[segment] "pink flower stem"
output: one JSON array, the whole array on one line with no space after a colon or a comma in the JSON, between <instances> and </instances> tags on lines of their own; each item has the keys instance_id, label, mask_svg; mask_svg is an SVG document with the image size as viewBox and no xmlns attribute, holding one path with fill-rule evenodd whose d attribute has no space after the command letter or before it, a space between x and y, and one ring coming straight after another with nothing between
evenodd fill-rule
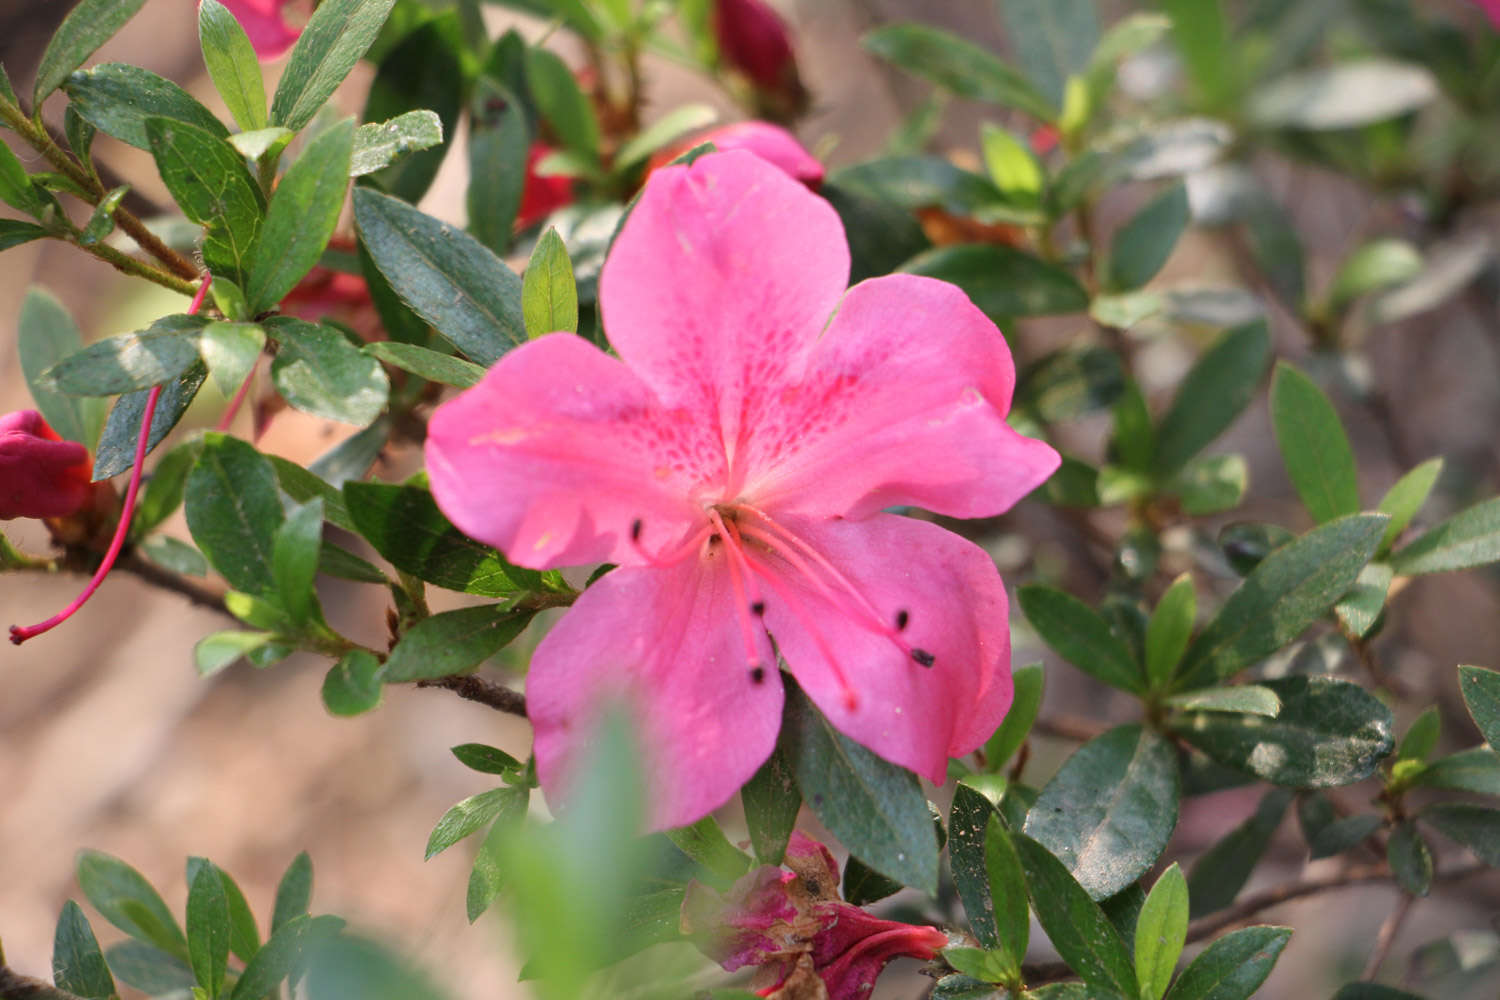
<instances>
[{"instance_id":1,"label":"pink flower stem","mask_svg":"<svg viewBox=\"0 0 1500 1000\"><path fill-rule=\"evenodd\" d=\"M115 533L103 560L92 578L80 594L59 613L40 623L28 627L10 626L10 641L16 645L49 631L72 616L91 598L113 566L128 535L141 480L144 460L148 445L150 429L161 390L161 385L151 387L144 407L131 476ZM189 315L196 314L201 307L212 279L212 275L206 272L188 311Z\"/></svg>"},{"instance_id":2,"label":"pink flower stem","mask_svg":"<svg viewBox=\"0 0 1500 1000\"><path fill-rule=\"evenodd\" d=\"M215 429L219 432L227 432L245 399L255 377L257 365L253 364L249 372L239 388L228 404Z\"/></svg>"}]
</instances>

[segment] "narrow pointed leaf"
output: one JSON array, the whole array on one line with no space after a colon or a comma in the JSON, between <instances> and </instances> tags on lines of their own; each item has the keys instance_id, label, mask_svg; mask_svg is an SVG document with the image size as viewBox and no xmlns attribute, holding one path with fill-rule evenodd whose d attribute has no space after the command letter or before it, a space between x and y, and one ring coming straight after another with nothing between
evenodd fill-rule
<instances>
[{"instance_id":1,"label":"narrow pointed leaf","mask_svg":"<svg viewBox=\"0 0 1500 1000\"><path fill-rule=\"evenodd\" d=\"M271 927L273 934L294 919L307 914L310 906L313 881L313 869L311 859L304 850L298 854L289 865L278 884L274 900Z\"/></svg>"},{"instance_id":2,"label":"narrow pointed leaf","mask_svg":"<svg viewBox=\"0 0 1500 1000\"><path fill-rule=\"evenodd\" d=\"M1166 1000L1248 1000L1267 978L1292 934L1292 929L1287 927L1255 926L1232 932L1216 940L1185 969L1167 995Z\"/></svg>"},{"instance_id":3,"label":"narrow pointed leaf","mask_svg":"<svg viewBox=\"0 0 1500 1000\"><path fill-rule=\"evenodd\" d=\"M750 839L757 860L762 864L780 865L802 804L802 796L786 754L779 746L740 792Z\"/></svg>"},{"instance_id":4,"label":"narrow pointed leaf","mask_svg":"<svg viewBox=\"0 0 1500 1000\"><path fill-rule=\"evenodd\" d=\"M1289 477L1310 514L1319 523L1359 511L1360 504L1354 454L1336 410L1316 383L1286 362L1279 362L1276 368L1271 390L1271 414L1276 440Z\"/></svg>"},{"instance_id":5,"label":"narrow pointed leaf","mask_svg":"<svg viewBox=\"0 0 1500 1000\"><path fill-rule=\"evenodd\" d=\"M217 868L209 861L198 868L189 888L186 912L186 932L190 963L198 983L211 998L218 996L225 978L231 931L229 909L224 887Z\"/></svg>"},{"instance_id":6,"label":"narrow pointed leaf","mask_svg":"<svg viewBox=\"0 0 1500 1000\"><path fill-rule=\"evenodd\" d=\"M114 981L99 945L87 918L77 903L70 899L63 906L56 928L52 961L53 982L59 989L89 1000L107 1000L117 992Z\"/></svg>"},{"instance_id":7,"label":"narrow pointed leaf","mask_svg":"<svg viewBox=\"0 0 1500 1000\"><path fill-rule=\"evenodd\" d=\"M205 64L217 90L235 120L243 131L252 131L266 127L268 123L264 83L258 58L248 36L229 10L217 0L201 0L199 12L199 38Z\"/></svg>"},{"instance_id":8,"label":"narrow pointed leaf","mask_svg":"<svg viewBox=\"0 0 1500 1000\"><path fill-rule=\"evenodd\" d=\"M1048 644L1072 664L1099 680L1131 693L1140 693L1145 690L1144 678L1129 649L1111 630L1105 619L1081 601L1057 589L1034 583L1022 588L1018 595L1020 605L1027 619Z\"/></svg>"},{"instance_id":9,"label":"narrow pointed leaf","mask_svg":"<svg viewBox=\"0 0 1500 1000\"><path fill-rule=\"evenodd\" d=\"M507 609L504 605L486 605L441 613L422 620L406 632L388 657L381 674L383 681L393 683L439 677L471 671L514 640L530 621L533 611Z\"/></svg>"},{"instance_id":10,"label":"narrow pointed leaf","mask_svg":"<svg viewBox=\"0 0 1500 1000\"><path fill-rule=\"evenodd\" d=\"M562 331L576 333L578 324L577 288L567 250L555 228L548 228L537 242L523 276L523 313L528 337L535 338L547 333Z\"/></svg>"},{"instance_id":11,"label":"narrow pointed leaf","mask_svg":"<svg viewBox=\"0 0 1500 1000\"><path fill-rule=\"evenodd\" d=\"M85 850L79 853L76 865L76 875L81 889L93 905L110 923L136 939L153 945L175 956L186 958L187 945L185 936L158 893L140 873L119 859L99 851Z\"/></svg>"},{"instance_id":12,"label":"narrow pointed leaf","mask_svg":"<svg viewBox=\"0 0 1500 1000\"><path fill-rule=\"evenodd\" d=\"M861 42L865 49L903 69L945 88L960 96L1016 108L1044 121L1054 120L1058 106L1038 92L1021 74L988 51L950 32L921 24L907 23L884 26L866 35Z\"/></svg>"},{"instance_id":13,"label":"narrow pointed leaf","mask_svg":"<svg viewBox=\"0 0 1500 1000\"><path fill-rule=\"evenodd\" d=\"M1390 515L1391 520L1382 539L1379 552L1387 552L1396 541L1425 503L1443 468L1443 458L1433 458L1411 469L1392 486L1381 500L1377 508L1381 512Z\"/></svg>"},{"instance_id":14,"label":"narrow pointed leaf","mask_svg":"<svg viewBox=\"0 0 1500 1000\"><path fill-rule=\"evenodd\" d=\"M1189 912L1189 885L1175 861L1159 877L1147 896L1136 921L1134 940L1135 970L1140 981L1142 1000L1160 1000L1167 988L1186 940Z\"/></svg>"},{"instance_id":15,"label":"narrow pointed leaf","mask_svg":"<svg viewBox=\"0 0 1500 1000\"><path fill-rule=\"evenodd\" d=\"M70 10L48 44L38 65L32 95L32 109L39 109L43 100L54 91L99 48L140 10L146 0L83 0Z\"/></svg>"},{"instance_id":16,"label":"narrow pointed leaf","mask_svg":"<svg viewBox=\"0 0 1500 1000\"><path fill-rule=\"evenodd\" d=\"M1415 575L1464 569L1500 561L1500 496L1482 502L1459 512L1393 553L1391 562L1395 572L1401 575Z\"/></svg>"},{"instance_id":17,"label":"narrow pointed leaf","mask_svg":"<svg viewBox=\"0 0 1500 1000\"><path fill-rule=\"evenodd\" d=\"M1153 469L1159 477L1165 477L1177 471L1204 447L1226 430L1253 397L1270 357L1271 347L1266 321L1259 319L1230 330L1198 360L1180 385L1173 401L1159 426Z\"/></svg>"},{"instance_id":18,"label":"narrow pointed leaf","mask_svg":"<svg viewBox=\"0 0 1500 1000\"><path fill-rule=\"evenodd\" d=\"M270 123L296 131L301 130L324 104L373 42L396 0L323 0L317 7L294 46L275 93L270 114Z\"/></svg>"}]
</instances>

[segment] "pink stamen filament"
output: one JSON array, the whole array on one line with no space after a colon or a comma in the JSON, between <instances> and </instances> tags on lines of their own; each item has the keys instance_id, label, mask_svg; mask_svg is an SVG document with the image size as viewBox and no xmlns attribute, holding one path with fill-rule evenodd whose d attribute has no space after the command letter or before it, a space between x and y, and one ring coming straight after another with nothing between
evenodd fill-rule
<instances>
[{"instance_id":1,"label":"pink stamen filament","mask_svg":"<svg viewBox=\"0 0 1500 1000\"><path fill-rule=\"evenodd\" d=\"M708 513L711 522L717 531L726 554L732 588L735 596L736 614L745 647L747 663L752 669L762 665L755 638L754 627L750 619L750 607L746 585L751 579L751 573L743 549L743 543L739 536L728 527L717 510L710 509Z\"/></svg>"},{"instance_id":2,"label":"pink stamen filament","mask_svg":"<svg viewBox=\"0 0 1500 1000\"><path fill-rule=\"evenodd\" d=\"M653 568L662 569L669 568L699 553L704 542L713 535L715 530L712 522L707 522L677 547L664 554L654 554L646 550L639 540L641 523L638 519L632 527L630 538L632 547L636 553L645 563Z\"/></svg>"},{"instance_id":3,"label":"pink stamen filament","mask_svg":"<svg viewBox=\"0 0 1500 1000\"><path fill-rule=\"evenodd\" d=\"M131 476L115 533L108 549L98 569L81 593L59 613L40 623L28 627L10 626L10 639L13 644L19 645L31 638L45 633L65 621L75 613L91 598L113 566L128 535L141 480L144 460L155 410L161 391L161 385L151 387L144 407ZM211 274L205 273L203 281L188 310L188 315L195 315L201 307L212 279Z\"/></svg>"},{"instance_id":4,"label":"pink stamen filament","mask_svg":"<svg viewBox=\"0 0 1500 1000\"><path fill-rule=\"evenodd\" d=\"M807 616L798 598L785 587L774 570L759 564L757 560L752 560L746 551L746 562L755 574L762 578L811 638L834 674L837 682L842 690L843 700L847 710L852 711L858 707L859 701L858 696L815 622Z\"/></svg>"}]
</instances>

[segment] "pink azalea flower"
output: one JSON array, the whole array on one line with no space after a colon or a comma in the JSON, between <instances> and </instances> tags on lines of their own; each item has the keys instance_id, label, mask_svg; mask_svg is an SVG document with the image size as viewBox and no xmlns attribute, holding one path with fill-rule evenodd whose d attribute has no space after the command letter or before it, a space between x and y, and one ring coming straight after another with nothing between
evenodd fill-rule
<instances>
[{"instance_id":1,"label":"pink azalea flower","mask_svg":"<svg viewBox=\"0 0 1500 1000\"><path fill-rule=\"evenodd\" d=\"M264 61L275 60L295 43L300 34L300 29L289 26L285 19L285 9L298 0L221 0L244 29L260 59Z\"/></svg>"},{"instance_id":2,"label":"pink azalea flower","mask_svg":"<svg viewBox=\"0 0 1500 1000\"><path fill-rule=\"evenodd\" d=\"M818 996L834 1000L864 1000L888 962L902 955L928 961L949 942L946 934L937 928L880 919L837 897L839 870L827 848L799 832L793 832L782 868L765 866L748 873L723 895L698 883L690 884L681 910L681 929L728 972L755 966L758 995L777 1000Z\"/></svg>"},{"instance_id":3,"label":"pink azalea flower","mask_svg":"<svg viewBox=\"0 0 1500 1000\"><path fill-rule=\"evenodd\" d=\"M1005 422L1014 383L1013 363L999 331L956 287L925 277L892 274L845 291L850 256L838 217L828 204L760 158L739 150L656 171L648 181L600 276L600 304L616 359L573 334L549 334L509 352L473 388L436 409L425 452L435 498L459 528L534 569L603 561L619 565L584 592L534 652L527 693L539 776L549 792L559 789L603 699L622 696L634 701L651 781L653 828L688 824L725 802L771 754L784 705L777 654L834 726L883 757L940 783L949 757L970 752L992 734L1011 702L1007 599L993 561L974 544L931 523L881 511L909 504L958 518L998 515L1045 480L1060 461L1049 445L1019 436Z\"/></svg>"},{"instance_id":4,"label":"pink azalea flower","mask_svg":"<svg viewBox=\"0 0 1500 1000\"><path fill-rule=\"evenodd\" d=\"M0 519L64 517L80 510L88 501L93 490L89 452L83 445L62 439L36 410L22 410L0 416Z\"/></svg>"},{"instance_id":5,"label":"pink azalea flower","mask_svg":"<svg viewBox=\"0 0 1500 1000\"><path fill-rule=\"evenodd\" d=\"M1500 30L1500 0L1477 0L1478 3L1488 16L1495 27Z\"/></svg>"},{"instance_id":6,"label":"pink azalea flower","mask_svg":"<svg viewBox=\"0 0 1500 1000\"><path fill-rule=\"evenodd\" d=\"M786 128L763 121L751 120L710 128L679 141L653 155L648 165L648 172L659 169L700 144L711 142L719 152L737 149L746 150L777 166L790 176L817 190L825 176L825 168Z\"/></svg>"}]
</instances>

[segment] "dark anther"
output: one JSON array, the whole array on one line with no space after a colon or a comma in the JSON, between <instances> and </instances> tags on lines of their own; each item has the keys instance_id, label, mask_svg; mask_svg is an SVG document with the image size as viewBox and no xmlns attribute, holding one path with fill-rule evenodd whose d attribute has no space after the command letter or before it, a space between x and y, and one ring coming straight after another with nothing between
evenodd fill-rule
<instances>
[{"instance_id":1,"label":"dark anther","mask_svg":"<svg viewBox=\"0 0 1500 1000\"><path fill-rule=\"evenodd\" d=\"M633 521L631 527L631 541L638 541L642 532L643 524L642 520L638 518Z\"/></svg>"},{"instance_id":2,"label":"dark anther","mask_svg":"<svg viewBox=\"0 0 1500 1000\"><path fill-rule=\"evenodd\" d=\"M759 617L765 614L766 607L764 601L757 601L750 604L750 609L755 616Z\"/></svg>"},{"instance_id":3,"label":"dark anther","mask_svg":"<svg viewBox=\"0 0 1500 1000\"><path fill-rule=\"evenodd\" d=\"M899 609L895 618L895 626L898 631L904 630L907 626L909 621L909 612L905 609Z\"/></svg>"},{"instance_id":4,"label":"dark anther","mask_svg":"<svg viewBox=\"0 0 1500 1000\"><path fill-rule=\"evenodd\" d=\"M756 666L750 672L750 678L753 684L759 685L763 683L765 679L765 669L760 666Z\"/></svg>"},{"instance_id":5,"label":"dark anther","mask_svg":"<svg viewBox=\"0 0 1500 1000\"><path fill-rule=\"evenodd\" d=\"M911 657L921 666L930 668L934 665L935 659L933 654L923 649L914 647L911 651Z\"/></svg>"}]
</instances>

